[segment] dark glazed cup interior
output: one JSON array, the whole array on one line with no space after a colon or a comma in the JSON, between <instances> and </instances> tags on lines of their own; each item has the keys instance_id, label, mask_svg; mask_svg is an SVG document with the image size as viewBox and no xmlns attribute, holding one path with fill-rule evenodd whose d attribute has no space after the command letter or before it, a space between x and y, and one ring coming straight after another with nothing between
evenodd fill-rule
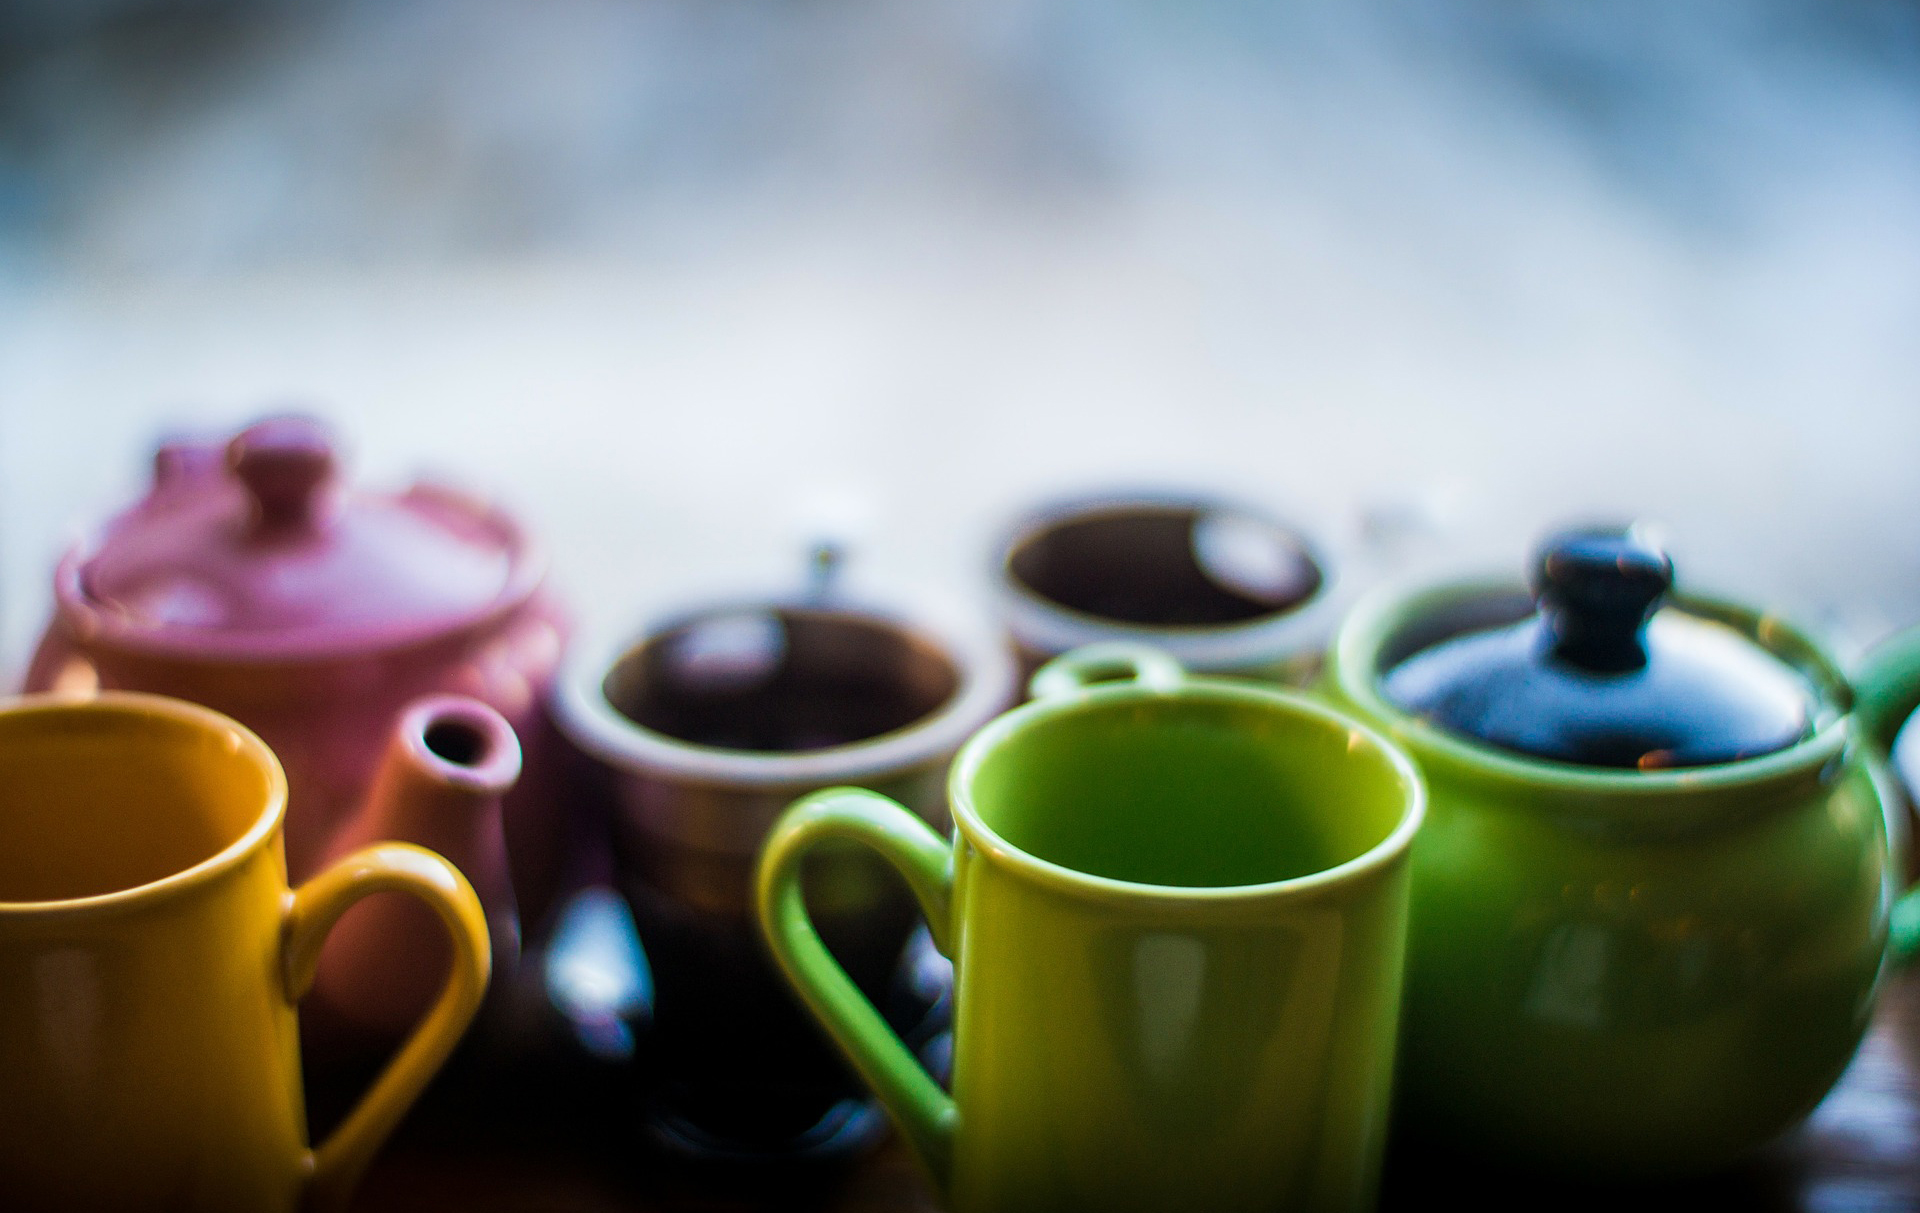
<instances>
[{"instance_id":1,"label":"dark glazed cup interior","mask_svg":"<svg viewBox=\"0 0 1920 1213\"><path fill-rule=\"evenodd\" d=\"M602 685L609 705L641 727L698 746L766 753L789 753L830 748L867 740L904 729L934 713L959 690L959 674L952 660L930 641L897 627L850 614L799 608L722 610L687 621L644 641L613 664Z\"/></svg>"},{"instance_id":2,"label":"dark glazed cup interior","mask_svg":"<svg viewBox=\"0 0 1920 1213\"><path fill-rule=\"evenodd\" d=\"M1311 677L1345 602L1340 572L1302 532L1260 510L1201 494L1164 495L1148 493L1079 498L1040 508L1015 524L1000 542L992 572L998 619L1026 676L1053 657L1088 644L1115 641L1151 644L1194 672L1300 684Z\"/></svg>"},{"instance_id":3,"label":"dark glazed cup interior","mask_svg":"<svg viewBox=\"0 0 1920 1213\"><path fill-rule=\"evenodd\" d=\"M1090 507L1033 530L1015 542L1006 559L1009 577L1032 595L1079 614L1148 627L1206 627L1244 623L1289 610L1315 595L1322 583L1321 568L1295 534L1279 524L1236 510L1197 504L1140 502Z\"/></svg>"}]
</instances>

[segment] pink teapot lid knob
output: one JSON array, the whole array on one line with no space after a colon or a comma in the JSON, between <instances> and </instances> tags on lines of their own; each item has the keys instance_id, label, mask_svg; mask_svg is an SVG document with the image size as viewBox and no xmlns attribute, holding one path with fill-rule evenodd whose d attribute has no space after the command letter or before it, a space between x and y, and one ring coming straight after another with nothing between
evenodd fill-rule
<instances>
[{"instance_id":1,"label":"pink teapot lid knob","mask_svg":"<svg viewBox=\"0 0 1920 1213\"><path fill-rule=\"evenodd\" d=\"M285 415L260 422L239 433L228 446L228 463L252 497L257 531L310 530L322 516L335 479L334 445L329 430L319 421L306 417Z\"/></svg>"}]
</instances>

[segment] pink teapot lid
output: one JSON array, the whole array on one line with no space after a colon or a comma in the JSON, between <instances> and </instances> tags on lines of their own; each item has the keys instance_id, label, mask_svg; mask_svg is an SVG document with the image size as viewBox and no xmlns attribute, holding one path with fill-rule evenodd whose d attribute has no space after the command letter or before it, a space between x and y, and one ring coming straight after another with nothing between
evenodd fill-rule
<instances>
[{"instance_id":1,"label":"pink teapot lid","mask_svg":"<svg viewBox=\"0 0 1920 1213\"><path fill-rule=\"evenodd\" d=\"M336 656L427 640L491 618L525 600L540 580L540 569L518 527L496 510L448 489L420 484L396 496L348 491L339 481L335 444L326 426L310 418L284 415L254 424L225 444L168 443L156 455L154 484L146 498L108 523L93 545L63 561L56 585L62 608L82 636L188 657L258 659Z\"/></svg>"}]
</instances>

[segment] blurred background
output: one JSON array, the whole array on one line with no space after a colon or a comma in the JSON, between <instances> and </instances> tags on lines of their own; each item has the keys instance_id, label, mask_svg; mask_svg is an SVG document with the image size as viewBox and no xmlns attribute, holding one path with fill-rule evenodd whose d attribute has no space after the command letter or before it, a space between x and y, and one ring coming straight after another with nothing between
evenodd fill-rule
<instances>
[{"instance_id":1,"label":"blurred background","mask_svg":"<svg viewBox=\"0 0 1920 1213\"><path fill-rule=\"evenodd\" d=\"M595 628L719 590L798 584L804 542L824 534L850 542L856 577L962 595L977 589L995 528L1034 499L1114 484L1208 487L1273 506L1314 534L1361 578L1517 562L1543 528L1570 519L1635 517L1663 524L1687 582L1786 607L1850 651L1920 614L1920 3L1915 0L1344 0L6 0L0 20L0 661L16 673L47 610L51 563L85 525L138 494L160 434L225 430L288 403L330 417L350 442L357 477L389 485L430 470L504 498L551 545L561 586Z\"/></svg>"}]
</instances>

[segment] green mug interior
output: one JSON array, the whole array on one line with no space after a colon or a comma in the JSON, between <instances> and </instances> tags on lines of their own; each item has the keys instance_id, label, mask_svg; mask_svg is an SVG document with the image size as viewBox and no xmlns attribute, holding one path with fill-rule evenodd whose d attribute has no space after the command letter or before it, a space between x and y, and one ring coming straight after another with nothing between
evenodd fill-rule
<instances>
[{"instance_id":1,"label":"green mug interior","mask_svg":"<svg viewBox=\"0 0 1920 1213\"><path fill-rule=\"evenodd\" d=\"M1191 889L1259 885L1297 879L1353 861L1387 840L1415 805L1409 769L1393 760L1378 740L1335 715L1268 691L1189 684L1176 694L1141 694L1131 688L1096 689L1068 704L1031 704L1020 727L1007 730L981 755L968 782L970 811L987 829L1018 851L1076 873L1139 884Z\"/></svg>"}]
</instances>

